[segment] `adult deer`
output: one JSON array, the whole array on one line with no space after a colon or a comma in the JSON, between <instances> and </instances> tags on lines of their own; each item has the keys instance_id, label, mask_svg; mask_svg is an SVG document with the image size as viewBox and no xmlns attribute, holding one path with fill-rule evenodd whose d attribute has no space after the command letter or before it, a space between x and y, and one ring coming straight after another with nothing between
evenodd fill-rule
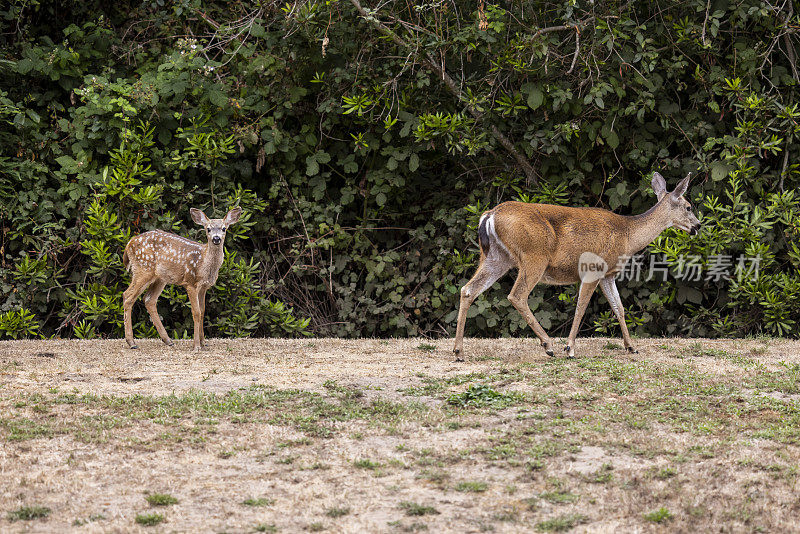
<instances>
[{"instance_id":1,"label":"adult deer","mask_svg":"<svg viewBox=\"0 0 800 534\"><path fill-rule=\"evenodd\" d=\"M193 208L189 211L194 222L204 226L208 240L205 246L199 243L168 232L157 230L149 231L132 238L126 246L123 256L123 264L132 274L131 284L123 294L124 324L126 341L132 350L138 348L133 338L132 319L132 305L143 291L147 291L144 297L145 306L160 337L167 346L175 345L164 329L157 311L157 301L166 284L182 285L188 293L194 324L193 348L197 352L205 343L203 325L206 291L215 284L224 256L223 246L227 228L238 221L242 210L237 207L229 211L223 219L210 219L200 210Z\"/></svg>"},{"instance_id":2,"label":"adult deer","mask_svg":"<svg viewBox=\"0 0 800 534\"><path fill-rule=\"evenodd\" d=\"M573 358L577 333L583 316L592 294L599 284L620 325L626 350L636 353L625 322L623 306L614 279L627 259L644 248L666 229L674 226L695 236L701 226L689 202L683 198L689 184L691 173L684 178L672 192L667 192L665 179L655 171L651 183L658 200L652 208L638 216L623 216L600 208L580 208L506 201L481 215L478 231L481 250L479 268L469 282L462 288L454 350L458 361L462 352L464 329L468 309L475 299L513 266L518 269L518 276L508 298L535 333L548 355L554 355L552 341L533 315L528 305L528 297L536 284L563 285L581 282L576 310L565 351ZM587 264L602 267L592 270L581 268Z\"/></svg>"}]
</instances>

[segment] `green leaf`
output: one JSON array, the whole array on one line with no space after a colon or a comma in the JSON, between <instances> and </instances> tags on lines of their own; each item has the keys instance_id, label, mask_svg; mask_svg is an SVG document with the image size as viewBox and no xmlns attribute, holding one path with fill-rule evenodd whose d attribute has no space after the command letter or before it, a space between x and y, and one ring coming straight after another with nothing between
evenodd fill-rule
<instances>
[{"instance_id":1,"label":"green leaf","mask_svg":"<svg viewBox=\"0 0 800 534\"><path fill-rule=\"evenodd\" d=\"M532 86L528 92L527 103L530 108L534 110L541 106L544 100L544 94L538 86Z\"/></svg>"},{"instance_id":2,"label":"green leaf","mask_svg":"<svg viewBox=\"0 0 800 534\"><path fill-rule=\"evenodd\" d=\"M615 149L618 147L620 142L617 134L609 125L604 125L601 129L601 133L607 144L610 148Z\"/></svg>"},{"instance_id":3,"label":"green leaf","mask_svg":"<svg viewBox=\"0 0 800 534\"><path fill-rule=\"evenodd\" d=\"M720 161L717 161L711 164L711 177L713 181L718 181L722 180L727 177L729 173L734 167L725 163Z\"/></svg>"},{"instance_id":4,"label":"green leaf","mask_svg":"<svg viewBox=\"0 0 800 534\"><path fill-rule=\"evenodd\" d=\"M409 158L409 171L414 172L418 169L419 165L419 157L416 153L412 153Z\"/></svg>"},{"instance_id":5,"label":"green leaf","mask_svg":"<svg viewBox=\"0 0 800 534\"><path fill-rule=\"evenodd\" d=\"M307 166L306 173L308 176L312 176L316 175L319 171L319 165L314 155L306 157L306 164Z\"/></svg>"},{"instance_id":6,"label":"green leaf","mask_svg":"<svg viewBox=\"0 0 800 534\"><path fill-rule=\"evenodd\" d=\"M216 89L209 90L208 96L209 100L212 104L221 108L228 106L228 99L226 94Z\"/></svg>"}]
</instances>

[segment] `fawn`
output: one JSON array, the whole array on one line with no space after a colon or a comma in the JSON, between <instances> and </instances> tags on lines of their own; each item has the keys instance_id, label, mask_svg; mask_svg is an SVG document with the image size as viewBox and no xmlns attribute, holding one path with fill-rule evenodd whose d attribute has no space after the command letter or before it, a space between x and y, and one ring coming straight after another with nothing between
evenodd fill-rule
<instances>
[{"instance_id":1,"label":"fawn","mask_svg":"<svg viewBox=\"0 0 800 534\"><path fill-rule=\"evenodd\" d=\"M689 184L691 173L682 180L673 192L667 192L665 179L655 171L651 183L657 198L657 204L646 212L635 216L623 216L600 208L580 208L506 201L481 216L478 230L481 252L479 267L470 281L462 288L454 350L457 360L462 350L464 329L468 309L474 300L512 267L518 267L518 276L508 298L535 333L548 355L554 355L552 341L535 318L528 305L528 297L536 284L564 285L581 282L576 310L565 351L572 357L580 323L593 292L599 284L620 324L626 350L636 353L624 319L624 310L614 279L627 259L648 245L666 229L673 226L694 235L700 230L700 223L687 200L683 198Z\"/></svg>"},{"instance_id":2,"label":"fawn","mask_svg":"<svg viewBox=\"0 0 800 534\"><path fill-rule=\"evenodd\" d=\"M230 210L223 219L210 219L200 210L193 208L189 211L193 221L204 226L208 238L205 246L199 243L168 232L158 230L148 231L133 238L128 242L123 255L123 266L133 274L130 285L123 294L125 338L131 349L138 348L133 338L132 319L132 307L137 298L145 289L144 304L161 339L169 346L175 345L164 329L157 311L157 301L166 284L182 285L188 293L194 324L193 348L197 352L205 343L203 325L206 291L215 284L224 256L223 246L227 228L237 222L242 212L241 208L237 207Z\"/></svg>"}]
</instances>

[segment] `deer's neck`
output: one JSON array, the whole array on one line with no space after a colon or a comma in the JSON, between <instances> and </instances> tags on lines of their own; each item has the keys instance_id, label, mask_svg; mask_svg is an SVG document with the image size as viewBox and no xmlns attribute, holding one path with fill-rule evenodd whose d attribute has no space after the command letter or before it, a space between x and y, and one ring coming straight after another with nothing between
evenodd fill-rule
<instances>
[{"instance_id":1,"label":"deer's neck","mask_svg":"<svg viewBox=\"0 0 800 534\"><path fill-rule=\"evenodd\" d=\"M633 255L640 251L655 240L663 231L672 225L668 218L668 207L666 203L662 202L658 202L657 204L644 213L639 215L628 217L629 226L628 231L628 243L626 254L629 256Z\"/></svg>"},{"instance_id":2,"label":"deer's neck","mask_svg":"<svg viewBox=\"0 0 800 534\"><path fill-rule=\"evenodd\" d=\"M215 246L208 242L203 251L202 258L199 270L199 278L209 287L215 284L219 270L224 260L224 250L222 245Z\"/></svg>"}]
</instances>

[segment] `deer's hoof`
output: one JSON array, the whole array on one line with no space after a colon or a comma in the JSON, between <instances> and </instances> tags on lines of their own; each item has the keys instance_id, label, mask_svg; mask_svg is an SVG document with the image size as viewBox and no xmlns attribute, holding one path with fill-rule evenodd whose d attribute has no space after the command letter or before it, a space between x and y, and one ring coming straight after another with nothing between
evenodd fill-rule
<instances>
[{"instance_id":1,"label":"deer's hoof","mask_svg":"<svg viewBox=\"0 0 800 534\"><path fill-rule=\"evenodd\" d=\"M543 343L545 342L541 343L541 344L545 351L548 356L554 356L554 352L551 347L552 346L548 343Z\"/></svg>"},{"instance_id":2,"label":"deer's hoof","mask_svg":"<svg viewBox=\"0 0 800 534\"><path fill-rule=\"evenodd\" d=\"M633 354L637 354L640 352L631 346L630 346L626 348L627 352Z\"/></svg>"},{"instance_id":3,"label":"deer's hoof","mask_svg":"<svg viewBox=\"0 0 800 534\"><path fill-rule=\"evenodd\" d=\"M464 360L462 356L460 356L461 352L461 350L459 349L454 349L453 352L455 356L455 362L463 362Z\"/></svg>"},{"instance_id":4,"label":"deer's hoof","mask_svg":"<svg viewBox=\"0 0 800 534\"><path fill-rule=\"evenodd\" d=\"M575 357L574 350L572 347L568 346L566 346L564 350L567 354L567 358L571 358L570 359Z\"/></svg>"},{"instance_id":5,"label":"deer's hoof","mask_svg":"<svg viewBox=\"0 0 800 534\"><path fill-rule=\"evenodd\" d=\"M169 347L173 347L174 345L174 341L170 340L166 341L165 340L165 344Z\"/></svg>"},{"instance_id":6,"label":"deer's hoof","mask_svg":"<svg viewBox=\"0 0 800 534\"><path fill-rule=\"evenodd\" d=\"M137 349L139 348L138 345L134 344L132 344L131 346L130 344L130 349Z\"/></svg>"}]
</instances>

